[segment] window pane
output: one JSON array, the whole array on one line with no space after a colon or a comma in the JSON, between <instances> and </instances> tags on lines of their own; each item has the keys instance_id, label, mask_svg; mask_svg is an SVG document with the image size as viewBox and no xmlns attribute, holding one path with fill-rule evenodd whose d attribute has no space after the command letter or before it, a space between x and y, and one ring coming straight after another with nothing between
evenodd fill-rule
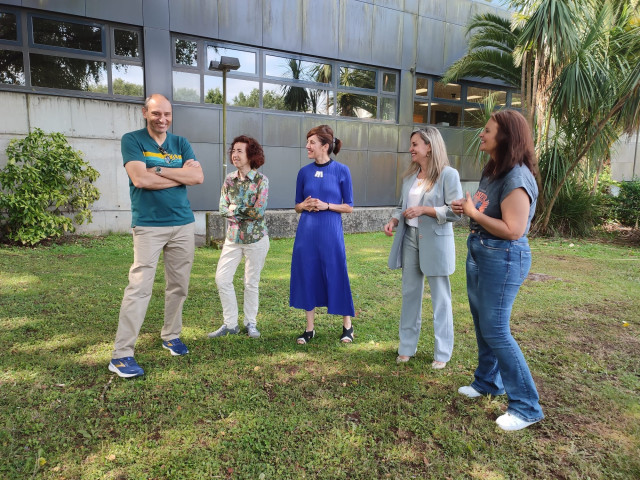
<instances>
[{"instance_id":1,"label":"window pane","mask_svg":"<svg viewBox=\"0 0 640 480\"><path fill-rule=\"evenodd\" d=\"M460 126L460 122L462 110L462 106L434 103L431 104L431 124L434 124L444 126Z\"/></svg>"},{"instance_id":2,"label":"window pane","mask_svg":"<svg viewBox=\"0 0 640 480\"><path fill-rule=\"evenodd\" d=\"M351 93L339 92L337 95L337 103L338 115L342 116L364 118L375 118L377 114L377 96L359 95Z\"/></svg>"},{"instance_id":3,"label":"window pane","mask_svg":"<svg viewBox=\"0 0 640 480\"><path fill-rule=\"evenodd\" d=\"M101 27L42 18L32 17L34 43L44 45L54 46L94 52L102 52L102 31Z\"/></svg>"},{"instance_id":4,"label":"window pane","mask_svg":"<svg viewBox=\"0 0 640 480\"><path fill-rule=\"evenodd\" d=\"M522 106L521 95L522 94L513 92L511 96L511 107L517 108L521 108Z\"/></svg>"},{"instance_id":5,"label":"window pane","mask_svg":"<svg viewBox=\"0 0 640 480\"><path fill-rule=\"evenodd\" d=\"M269 76L323 83L331 83L331 65L278 56L266 55L266 75Z\"/></svg>"},{"instance_id":6,"label":"window pane","mask_svg":"<svg viewBox=\"0 0 640 480\"><path fill-rule=\"evenodd\" d=\"M227 78L227 105L259 108L259 82L241 80L233 78Z\"/></svg>"},{"instance_id":7,"label":"window pane","mask_svg":"<svg viewBox=\"0 0 640 480\"><path fill-rule=\"evenodd\" d=\"M205 103L210 103L222 105L223 101L222 84L222 78L220 77L210 76L208 75L204 77Z\"/></svg>"},{"instance_id":8,"label":"window pane","mask_svg":"<svg viewBox=\"0 0 640 480\"><path fill-rule=\"evenodd\" d=\"M384 74L383 72L383 84L382 88L384 92L396 92L397 75L392 73L385 72Z\"/></svg>"},{"instance_id":9,"label":"window pane","mask_svg":"<svg viewBox=\"0 0 640 480\"><path fill-rule=\"evenodd\" d=\"M362 88L371 89L375 89L376 71L345 67L340 67L340 74L339 85L344 86Z\"/></svg>"},{"instance_id":10,"label":"window pane","mask_svg":"<svg viewBox=\"0 0 640 480\"><path fill-rule=\"evenodd\" d=\"M328 114L327 103L328 94L327 90L321 89L306 88L297 86L270 84L263 84L263 108L310 113L324 114Z\"/></svg>"},{"instance_id":11,"label":"window pane","mask_svg":"<svg viewBox=\"0 0 640 480\"><path fill-rule=\"evenodd\" d=\"M197 42L194 42L180 39L176 39L175 46L175 60L177 64L192 66L198 66L197 55Z\"/></svg>"},{"instance_id":12,"label":"window pane","mask_svg":"<svg viewBox=\"0 0 640 480\"><path fill-rule=\"evenodd\" d=\"M113 94L140 97L144 97L144 82L143 67L139 66L113 63L112 66L112 70Z\"/></svg>"},{"instance_id":13,"label":"window pane","mask_svg":"<svg viewBox=\"0 0 640 480\"><path fill-rule=\"evenodd\" d=\"M0 12L0 39L4 40L8 40L17 41L17 24L16 15L11 13L5 12Z\"/></svg>"},{"instance_id":14,"label":"window pane","mask_svg":"<svg viewBox=\"0 0 640 480\"><path fill-rule=\"evenodd\" d=\"M240 68L236 71L241 72L255 74L256 72L256 54L252 52L237 50L209 45L207 47L207 69L211 61L220 61L220 56L225 56L238 58L240 63Z\"/></svg>"},{"instance_id":15,"label":"window pane","mask_svg":"<svg viewBox=\"0 0 640 480\"><path fill-rule=\"evenodd\" d=\"M196 74L181 72L173 72L173 98L175 101L196 102L200 103L200 75Z\"/></svg>"},{"instance_id":16,"label":"window pane","mask_svg":"<svg viewBox=\"0 0 640 480\"><path fill-rule=\"evenodd\" d=\"M461 90L461 86L457 84L452 84L450 83L445 85L440 82L434 81L434 97L446 99L451 100L460 100Z\"/></svg>"},{"instance_id":17,"label":"window pane","mask_svg":"<svg viewBox=\"0 0 640 480\"><path fill-rule=\"evenodd\" d=\"M415 123L429 123L428 114L428 103L424 102L414 102L414 106L413 121Z\"/></svg>"},{"instance_id":18,"label":"window pane","mask_svg":"<svg viewBox=\"0 0 640 480\"><path fill-rule=\"evenodd\" d=\"M429 81L428 78L422 77L418 77L416 81L416 90L415 94L418 96L428 96L428 85Z\"/></svg>"},{"instance_id":19,"label":"window pane","mask_svg":"<svg viewBox=\"0 0 640 480\"><path fill-rule=\"evenodd\" d=\"M499 91L486 88L482 88L470 86L467 89L467 102L482 103L489 95L493 95L497 105L502 106L506 105L506 91Z\"/></svg>"},{"instance_id":20,"label":"window pane","mask_svg":"<svg viewBox=\"0 0 640 480\"><path fill-rule=\"evenodd\" d=\"M0 83L12 85L25 85L23 55L21 51L0 50Z\"/></svg>"},{"instance_id":21,"label":"window pane","mask_svg":"<svg viewBox=\"0 0 640 480\"><path fill-rule=\"evenodd\" d=\"M227 78L227 105L258 108L260 95L258 82L242 80L234 78ZM222 78L215 76L205 76L205 103L223 104L222 89Z\"/></svg>"},{"instance_id":22,"label":"window pane","mask_svg":"<svg viewBox=\"0 0 640 480\"><path fill-rule=\"evenodd\" d=\"M114 29L114 38L115 54L119 56L130 57L136 58L140 57L140 45L138 32L128 30Z\"/></svg>"},{"instance_id":23,"label":"window pane","mask_svg":"<svg viewBox=\"0 0 640 480\"><path fill-rule=\"evenodd\" d=\"M31 74L31 81L33 86L108 93L106 62L37 54L30 54Z\"/></svg>"},{"instance_id":24,"label":"window pane","mask_svg":"<svg viewBox=\"0 0 640 480\"><path fill-rule=\"evenodd\" d=\"M396 99L382 97L381 100L381 120L388 120L395 121L396 117Z\"/></svg>"},{"instance_id":25,"label":"window pane","mask_svg":"<svg viewBox=\"0 0 640 480\"><path fill-rule=\"evenodd\" d=\"M464 109L464 126L467 127L479 128L484 126L486 122L483 113L483 108L479 106L477 107L468 107Z\"/></svg>"}]
</instances>

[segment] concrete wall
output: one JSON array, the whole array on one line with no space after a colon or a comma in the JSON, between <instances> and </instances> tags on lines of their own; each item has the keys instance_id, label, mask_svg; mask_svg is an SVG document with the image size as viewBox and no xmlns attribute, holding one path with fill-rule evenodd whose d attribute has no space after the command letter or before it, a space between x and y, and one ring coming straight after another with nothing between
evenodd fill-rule
<instances>
[{"instance_id":1,"label":"concrete wall","mask_svg":"<svg viewBox=\"0 0 640 480\"><path fill-rule=\"evenodd\" d=\"M640 179L640 131L632 135L623 137L614 145L612 155L611 170L612 178L617 181L628 181Z\"/></svg>"}]
</instances>

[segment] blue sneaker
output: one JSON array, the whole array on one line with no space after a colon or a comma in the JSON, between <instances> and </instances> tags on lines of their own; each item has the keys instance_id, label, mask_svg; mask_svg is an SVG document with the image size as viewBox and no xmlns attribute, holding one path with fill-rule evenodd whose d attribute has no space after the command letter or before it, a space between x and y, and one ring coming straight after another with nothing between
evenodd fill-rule
<instances>
[{"instance_id":1,"label":"blue sneaker","mask_svg":"<svg viewBox=\"0 0 640 480\"><path fill-rule=\"evenodd\" d=\"M144 371L137 363L133 357L124 357L116 359L112 359L108 367L110 371L115 373L119 376L123 378L130 378L144 375Z\"/></svg>"},{"instance_id":2,"label":"blue sneaker","mask_svg":"<svg viewBox=\"0 0 640 480\"><path fill-rule=\"evenodd\" d=\"M170 351L173 356L180 356L185 355L189 352L187 346L178 338L168 341L163 341L162 346Z\"/></svg>"}]
</instances>

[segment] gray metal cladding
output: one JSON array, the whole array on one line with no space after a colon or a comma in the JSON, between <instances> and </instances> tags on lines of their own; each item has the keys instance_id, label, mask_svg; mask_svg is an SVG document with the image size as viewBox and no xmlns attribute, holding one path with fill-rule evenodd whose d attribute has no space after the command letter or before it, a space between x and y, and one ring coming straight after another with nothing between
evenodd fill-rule
<instances>
[{"instance_id":1,"label":"gray metal cladding","mask_svg":"<svg viewBox=\"0 0 640 480\"><path fill-rule=\"evenodd\" d=\"M242 43L259 46L262 42L262 6L263 2L260 0L245 0L241 1L221 0L218 3L218 18L219 38L225 41ZM192 5L197 5L197 3L188 2Z\"/></svg>"},{"instance_id":2,"label":"gray metal cladding","mask_svg":"<svg viewBox=\"0 0 640 480\"><path fill-rule=\"evenodd\" d=\"M278 146L302 148L305 144L305 140L304 136L306 132L301 132L301 117L284 114L263 114L263 146Z\"/></svg>"},{"instance_id":3,"label":"gray metal cladding","mask_svg":"<svg viewBox=\"0 0 640 480\"><path fill-rule=\"evenodd\" d=\"M203 143L192 142L191 144L197 159L200 161L203 171L205 180L203 184L191 186L187 189L189 199L193 210L218 210L221 186L222 186L221 177L221 149L219 144ZM229 171L234 170L233 165Z\"/></svg>"},{"instance_id":4,"label":"gray metal cladding","mask_svg":"<svg viewBox=\"0 0 640 480\"><path fill-rule=\"evenodd\" d=\"M371 64L372 60L373 12L374 8L371 4L365 3L355 0L342 0L340 3L340 11L339 34L338 40L339 44L339 58Z\"/></svg>"},{"instance_id":5,"label":"gray metal cladding","mask_svg":"<svg viewBox=\"0 0 640 480\"><path fill-rule=\"evenodd\" d=\"M444 59L445 41L445 24L441 21L425 17L418 17L418 24L417 55L417 71L431 73L442 73L445 69Z\"/></svg>"},{"instance_id":6,"label":"gray metal cladding","mask_svg":"<svg viewBox=\"0 0 640 480\"><path fill-rule=\"evenodd\" d=\"M143 21L143 15L142 0L112 0L108 1L100 0L86 0L86 16L92 18L96 18L133 25L142 25Z\"/></svg>"},{"instance_id":7,"label":"gray metal cladding","mask_svg":"<svg viewBox=\"0 0 640 480\"><path fill-rule=\"evenodd\" d=\"M335 7L339 4L334 0L302 0L303 9L302 20L302 52L309 55L316 55L331 58L339 58L338 37L338 29L339 9Z\"/></svg>"},{"instance_id":8,"label":"gray metal cladding","mask_svg":"<svg viewBox=\"0 0 640 480\"><path fill-rule=\"evenodd\" d=\"M375 6L373 10L372 49L372 63L376 65L385 66L393 68L400 68L402 63L404 21L406 16L403 12L386 8L382 8Z\"/></svg>"},{"instance_id":9,"label":"gray metal cladding","mask_svg":"<svg viewBox=\"0 0 640 480\"><path fill-rule=\"evenodd\" d=\"M171 38L168 30L144 27L143 31L144 35L143 45L144 49L145 69L145 91L147 95L154 93L159 93L164 95L168 98L172 98L171 94L172 90L171 70L172 66L171 59L171 43Z\"/></svg>"},{"instance_id":10,"label":"gray metal cladding","mask_svg":"<svg viewBox=\"0 0 640 480\"><path fill-rule=\"evenodd\" d=\"M173 105L173 133L179 135L186 137L190 142L219 143L222 141L222 114L221 110L208 108L188 106L179 104Z\"/></svg>"},{"instance_id":11,"label":"gray metal cladding","mask_svg":"<svg viewBox=\"0 0 640 480\"><path fill-rule=\"evenodd\" d=\"M395 184L395 179L399 173L397 169L397 163L398 154L394 152L375 152L369 151L368 157L367 176L366 206L378 206L395 205L397 198Z\"/></svg>"},{"instance_id":12,"label":"gray metal cladding","mask_svg":"<svg viewBox=\"0 0 640 480\"><path fill-rule=\"evenodd\" d=\"M366 151L358 150L341 150L335 159L349 167L352 180L354 207L370 206L367 196L367 191L369 163Z\"/></svg>"},{"instance_id":13,"label":"gray metal cladding","mask_svg":"<svg viewBox=\"0 0 640 480\"><path fill-rule=\"evenodd\" d=\"M263 146L265 157L265 163L260 169L269 179L269 188L268 209L286 209L293 208L295 204L295 195L297 174L301 166L310 162L306 158L306 150L304 155L305 160L301 160L301 148L296 148Z\"/></svg>"},{"instance_id":14,"label":"gray metal cladding","mask_svg":"<svg viewBox=\"0 0 640 480\"><path fill-rule=\"evenodd\" d=\"M290 52L299 53L302 51L302 40L303 36L302 32L303 4L298 0L281 0L279 1L265 1L263 4L263 32L262 44L264 47L282 50Z\"/></svg>"},{"instance_id":15,"label":"gray metal cladding","mask_svg":"<svg viewBox=\"0 0 640 480\"><path fill-rule=\"evenodd\" d=\"M217 38L219 34L218 27L218 0L199 0L195 4L198 8L194 8L194 2L187 2L183 0L169 0L170 14L170 27L171 31L211 38Z\"/></svg>"}]
</instances>

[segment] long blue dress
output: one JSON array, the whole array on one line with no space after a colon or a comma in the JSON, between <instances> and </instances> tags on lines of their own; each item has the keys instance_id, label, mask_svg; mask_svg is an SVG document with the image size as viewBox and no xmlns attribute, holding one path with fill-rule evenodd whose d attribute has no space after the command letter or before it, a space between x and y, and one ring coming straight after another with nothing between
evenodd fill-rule
<instances>
[{"instance_id":1,"label":"long blue dress","mask_svg":"<svg viewBox=\"0 0 640 480\"><path fill-rule=\"evenodd\" d=\"M355 314L347 268L341 213L330 211L309 212L303 211L299 220L292 254L290 288L290 306L310 311L317 307L327 307L329 314L354 316ZM296 204L310 196L332 204L345 204L354 205L350 172L347 166L332 160L320 166L314 162L303 167L298 172L296 188Z\"/></svg>"}]
</instances>

